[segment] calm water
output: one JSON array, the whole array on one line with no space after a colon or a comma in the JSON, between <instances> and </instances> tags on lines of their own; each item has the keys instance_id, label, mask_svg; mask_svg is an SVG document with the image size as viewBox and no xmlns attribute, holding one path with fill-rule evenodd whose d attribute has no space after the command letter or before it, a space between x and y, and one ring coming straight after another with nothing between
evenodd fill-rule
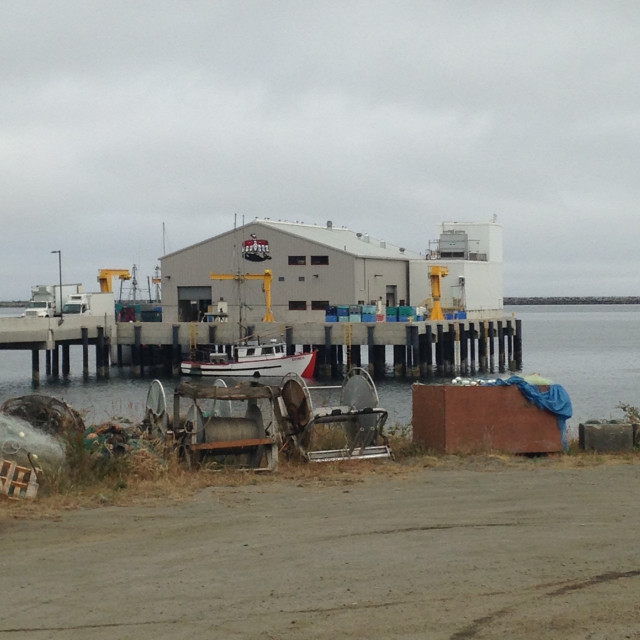
<instances>
[{"instance_id":1,"label":"calm water","mask_svg":"<svg viewBox=\"0 0 640 640\"><path fill-rule=\"evenodd\" d=\"M617 408L620 402L640 406L640 305L585 305L581 306L521 306L505 308L507 314L515 313L523 324L523 370L520 375L537 373L563 386L571 397L574 414L568 425L575 432L579 423L591 418L621 418L622 412ZM98 423L114 418L142 419L147 391L151 378L137 380L130 377L127 369L111 368L109 381L99 381L94 378L95 366L90 364L92 375L87 382L81 378L81 349L72 348L71 379L64 381L47 380L44 375L44 357L41 356L41 385L35 392L54 396L85 412L87 423ZM31 353L27 351L0 351L0 401L34 392L31 382ZM412 412L411 383L389 380L376 382L381 405L389 411L389 425L410 423ZM164 383L168 398L172 393L178 379L164 379ZM22 309L0 309L0 315L19 315Z\"/></svg>"}]
</instances>

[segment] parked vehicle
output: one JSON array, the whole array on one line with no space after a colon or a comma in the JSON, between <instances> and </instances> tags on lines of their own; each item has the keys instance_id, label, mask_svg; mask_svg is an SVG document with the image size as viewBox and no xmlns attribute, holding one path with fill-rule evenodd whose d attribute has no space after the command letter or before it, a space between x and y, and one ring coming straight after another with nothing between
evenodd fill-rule
<instances>
[{"instance_id":1,"label":"parked vehicle","mask_svg":"<svg viewBox=\"0 0 640 640\"><path fill-rule=\"evenodd\" d=\"M65 300L71 295L80 294L82 291L82 284L62 284L62 298L60 292L60 285L35 285L31 287L31 298L28 306L23 314L23 317L53 317L60 314L60 302Z\"/></svg>"},{"instance_id":2,"label":"parked vehicle","mask_svg":"<svg viewBox=\"0 0 640 640\"><path fill-rule=\"evenodd\" d=\"M73 294L69 296L62 310L64 315L83 315L102 316L106 314L111 317L115 317L115 302L113 293L83 293Z\"/></svg>"}]
</instances>

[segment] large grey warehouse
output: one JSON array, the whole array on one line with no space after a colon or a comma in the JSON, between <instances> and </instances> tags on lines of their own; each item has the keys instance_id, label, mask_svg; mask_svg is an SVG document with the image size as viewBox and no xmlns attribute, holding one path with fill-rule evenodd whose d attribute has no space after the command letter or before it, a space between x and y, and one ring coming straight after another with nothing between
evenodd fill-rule
<instances>
[{"instance_id":1,"label":"large grey warehouse","mask_svg":"<svg viewBox=\"0 0 640 640\"><path fill-rule=\"evenodd\" d=\"M206 317L207 312L224 309L230 322L238 322L242 309L242 319L248 323L259 322L264 319L267 300L263 286L270 283L271 303L274 318L280 322L324 322L326 307L330 305L375 304L386 306L431 304L429 268L435 265L446 265L451 275L443 280L442 307L464 310L472 317L489 317L502 313L502 229L495 221L487 223L441 223L438 240L422 255L328 222L321 225L277 221L266 218L255 220L161 258L163 318L165 322L197 321Z\"/></svg>"}]
</instances>

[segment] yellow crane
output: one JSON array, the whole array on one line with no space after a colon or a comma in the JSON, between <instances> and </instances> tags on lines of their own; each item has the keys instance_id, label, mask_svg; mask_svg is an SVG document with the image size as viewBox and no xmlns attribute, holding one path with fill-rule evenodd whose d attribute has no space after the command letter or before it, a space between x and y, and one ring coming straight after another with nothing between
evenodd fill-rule
<instances>
[{"instance_id":1,"label":"yellow crane","mask_svg":"<svg viewBox=\"0 0 640 640\"><path fill-rule=\"evenodd\" d=\"M263 280L263 288L265 295L265 301L266 311L262 322L275 322L272 310L272 300L271 291L273 274L271 270L267 269L263 274L217 274L211 273L209 277L213 280L234 280L241 283L247 280Z\"/></svg>"},{"instance_id":2,"label":"yellow crane","mask_svg":"<svg viewBox=\"0 0 640 640\"><path fill-rule=\"evenodd\" d=\"M112 278L117 277L122 281L131 279L130 271L126 269L101 269L97 278L100 285L100 291L104 293L113 293Z\"/></svg>"},{"instance_id":3,"label":"yellow crane","mask_svg":"<svg viewBox=\"0 0 640 640\"><path fill-rule=\"evenodd\" d=\"M432 292L433 304L430 316L430 320L444 320L444 317L440 302L442 289L441 286L441 278L448 275L448 268L443 266L433 266L429 268L429 274Z\"/></svg>"}]
</instances>

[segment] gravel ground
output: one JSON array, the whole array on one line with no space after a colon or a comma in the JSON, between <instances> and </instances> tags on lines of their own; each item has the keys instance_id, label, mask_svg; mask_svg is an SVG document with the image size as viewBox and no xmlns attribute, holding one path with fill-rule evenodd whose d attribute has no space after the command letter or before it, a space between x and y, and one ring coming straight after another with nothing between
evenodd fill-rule
<instances>
[{"instance_id":1,"label":"gravel ground","mask_svg":"<svg viewBox=\"0 0 640 640\"><path fill-rule=\"evenodd\" d=\"M209 488L178 504L77 509L39 520L0 518L2 589L0 639L173 639L222 638L226 639L445 638L640 638L640 557L636 548L640 519L637 500L640 464L582 468L420 469L397 475L338 475L331 482L260 479L246 486Z\"/></svg>"}]
</instances>

